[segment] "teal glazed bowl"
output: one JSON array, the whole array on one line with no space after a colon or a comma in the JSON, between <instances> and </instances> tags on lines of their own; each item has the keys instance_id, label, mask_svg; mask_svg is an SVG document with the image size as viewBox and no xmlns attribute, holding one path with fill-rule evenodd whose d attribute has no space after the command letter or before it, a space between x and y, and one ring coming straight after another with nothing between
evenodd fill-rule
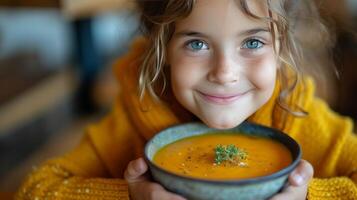
<instances>
[{"instance_id":1,"label":"teal glazed bowl","mask_svg":"<svg viewBox=\"0 0 357 200\"><path fill-rule=\"evenodd\" d=\"M189 123L171 127L160 132L153 137L145 146L145 159L149 166L153 179L168 190L181 195L191 200L255 200L266 199L279 192L287 181L288 176L297 166L301 158L301 150L297 142L286 134L278 130L247 122L244 122L236 127L231 129L223 130L212 129L201 123ZM265 176L254 178L234 180L210 180L181 176L166 170L160 167L153 162L154 155L163 147L178 140L189 137L194 136L211 133L213 132L218 133L230 132L229 133L245 134L270 138L281 143L287 147L291 153L293 162L288 166L275 173Z\"/></svg>"}]
</instances>

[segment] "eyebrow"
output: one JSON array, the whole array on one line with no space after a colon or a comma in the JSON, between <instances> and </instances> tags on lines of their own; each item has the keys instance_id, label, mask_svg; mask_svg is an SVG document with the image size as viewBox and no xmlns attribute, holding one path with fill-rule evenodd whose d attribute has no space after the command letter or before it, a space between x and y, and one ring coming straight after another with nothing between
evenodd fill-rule
<instances>
[{"instance_id":1,"label":"eyebrow","mask_svg":"<svg viewBox=\"0 0 357 200\"><path fill-rule=\"evenodd\" d=\"M175 33L175 37L176 36L180 37L189 36L193 37L191 36L203 37L208 38L208 36L203 33L195 31L185 30L183 31L182 31ZM253 29L245 30L238 33L237 36L244 36L253 35L262 32L270 32L269 29L265 28L255 28Z\"/></svg>"}]
</instances>

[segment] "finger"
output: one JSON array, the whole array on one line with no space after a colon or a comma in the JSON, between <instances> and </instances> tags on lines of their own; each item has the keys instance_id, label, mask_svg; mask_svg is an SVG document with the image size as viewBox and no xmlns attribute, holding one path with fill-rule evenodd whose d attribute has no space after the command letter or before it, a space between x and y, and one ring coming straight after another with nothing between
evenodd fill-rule
<instances>
[{"instance_id":1,"label":"finger","mask_svg":"<svg viewBox=\"0 0 357 200\"><path fill-rule=\"evenodd\" d=\"M150 199L157 200L155 199L166 200L186 200L185 198L179 195L169 192L166 190L160 185L155 183L151 183L150 186L149 193Z\"/></svg>"},{"instance_id":2,"label":"finger","mask_svg":"<svg viewBox=\"0 0 357 200\"><path fill-rule=\"evenodd\" d=\"M306 199L307 193L307 189L308 185L306 184L302 186L289 186L286 188L281 192L269 199L272 200L291 200Z\"/></svg>"},{"instance_id":3,"label":"finger","mask_svg":"<svg viewBox=\"0 0 357 200\"><path fill-rule=\"evenodd\" d=\"M166 200L186 200L186 199L180 196L169 192L163 191L158 191L154 193L151 197L153 197L150 199L157 200L155 199Z\"/></svg>"},{"instance_id":4,"label":"finger","mask_svg":"<svg viewBox=\"0 0 357 200\"><path fill-rule=\"evenodd\" d=\"M289 179L289 184L290 184L294 186L299 186L306 185L313 176L313 169L312 165L308 162L304 160L301 160L299 164L295 170L290 174Z\"/></svg>"},{"instance_id":5,"label":"finger","mask_svg":"<svg viewBox=\"0 0 357 200\"><path fill-rule=\"evenodd\" d=\"M127 168L125 172L124 173L124 177L128 183L134 183L134 182L146 180L147 178L143 176L148 169L148 167L143 158L139 158L135 160L134 160L129 163Z\"/></svg>"}]
</instances>

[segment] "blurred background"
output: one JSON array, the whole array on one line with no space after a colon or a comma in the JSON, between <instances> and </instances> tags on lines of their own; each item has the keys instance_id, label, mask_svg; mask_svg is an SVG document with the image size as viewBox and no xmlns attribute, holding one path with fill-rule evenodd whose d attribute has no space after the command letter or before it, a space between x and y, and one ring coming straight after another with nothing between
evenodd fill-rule
<instances>
[{"instance_id":1,"label":"blurred background","mask_svg":"<svg viewBox=\"0 0 357 200\"><path fill-rule=\"evenodd\" d=\"M0 199L8 198L17 188L27 173L35 166L49 158L60 155L76 146L82 135L85 127L89 124L97 121L109 111L117 91L117 86L111 70L112 63L119 57L126 52L133 38L140 34L138 28L138 17L132 0L0 0ZM337 88L329 95L322 95L336 111L357 120L357 41L354 33L357 29L357 0L317 0L323 17L336 28L337 38L337 43L334 49L335 62L341 78L324 86L328 88Z\"/></svg>"}]
</instances>

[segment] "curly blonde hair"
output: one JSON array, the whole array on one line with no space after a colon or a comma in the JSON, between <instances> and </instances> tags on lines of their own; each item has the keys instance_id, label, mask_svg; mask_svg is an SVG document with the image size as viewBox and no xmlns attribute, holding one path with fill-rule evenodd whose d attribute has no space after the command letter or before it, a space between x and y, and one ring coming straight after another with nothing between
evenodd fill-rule
<instances>
[{"instance_id":1,"label":"curly blonde hair","mask_svg":"<svg viewBox=\"0 0 357 200\"><path fill-rule=\"evenodd\" d=\"M307 71L311 72L311 69L302 68L302 66L309 67L313 66L316 70L316 74L320 74L327 62L324 63L320 60L328 60L329 49L333 44L333 36L328 30L321 18L314 2L310 0L265 0L268 6L269 17L260 17L251 12L246 0L235 0L237 6L241 9L243 13L252 18L265 21L269 24L273 41L278 40L279 49L274 43L274 50L278 58L279 65L278 76L281 85L279 97L277 100L279 106L290 113L296 116L306 116L307 113L299 106L302 102L302 97L293 105L288 103L288 98L298 83L303 81L302 76ZM166 52L166 47L172 36L175 30L175 21L185 18L191 13L196 0L136 0L141 14L141 22L143 34L147 37L149 47L145 53L142 62L140 70L139 87L139 93L142 98L146 90L156 99L160 99L157 91L161 90L161 95L166 86L165 66ZM313 55L319 55L318 59Z\"/></svg>"}]
</instances>

